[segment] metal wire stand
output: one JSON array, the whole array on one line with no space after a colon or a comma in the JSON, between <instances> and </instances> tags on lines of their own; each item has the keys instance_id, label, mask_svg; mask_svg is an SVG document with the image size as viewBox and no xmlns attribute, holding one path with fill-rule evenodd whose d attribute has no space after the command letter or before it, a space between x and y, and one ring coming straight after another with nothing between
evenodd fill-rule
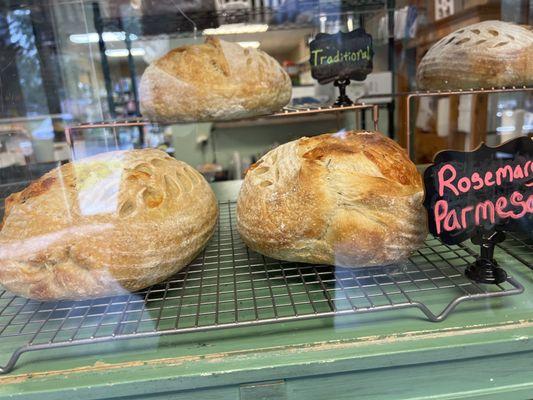
<instances>
[{"instance_id":1,"label":"metal wire stand","mask_svg":"<svg viewBox=\"0 0 533 400\"><path fill-rule=\"evenodd\" d=\"M374 130L378 130L379 108L379 104L370 104L360 103L347 106L337 106L333 105L327 106L303 107L289 106L282 109L278 112L272 114L256 117L251 119L262 118L274 118L272 119L291 117L297 117L305 115L312 115L326 113L334 113L338 116L347 111L352 111L355 113L369 109L372 109L372 117ZM115 121L117 120L87 123L66 127L65 132L66 140L71 149L73 159L76 159L75 147L76 135L83 131L95 129L111 129L113 136L115 149L119 149L117 129L124 128L138 128L142 130L145 126L157 125L157 123L136 117L130 119ZM167 125L173 123L180 124L180 120L164 124Z\"/></svg>"},{"instance_id":2,"label":"metal wire stand","mask_svg":"<svg viewBox=\"0 0 533 400\"><path fill-rule=\"evenodd\" d=\"M522 285L512 278L499 285L481 285L464 278L463 269L474 260L475 253L467 247L445 245L435 238L429 238L420 250L404 264L382 268L348 269L317 265L298 264L270 259L249 250L241 240L235 228L235 202L220 203L220 215L217 230L204 251L191 265L167 281L134 294L84 301L40 302L17 297L5 291L0 291L0 344L8 343L13 346L14 353L4 354L6 366L0 368L0 374L11 372L22 353L32 351L129 339L257 325L398 309L417 308L431 321L443 321L460 302L519 294L523 291Z\"/></svg>"}]
</instances>

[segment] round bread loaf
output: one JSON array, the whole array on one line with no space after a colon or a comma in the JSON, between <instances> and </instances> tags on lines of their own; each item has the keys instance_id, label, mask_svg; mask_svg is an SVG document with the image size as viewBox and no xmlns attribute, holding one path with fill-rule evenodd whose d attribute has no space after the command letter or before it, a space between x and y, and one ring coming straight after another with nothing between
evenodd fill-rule
<instances>
[{"instance_id":1,"label":"round bread loaf","mask_svg":"<svg viewBox=\"0 0 533 400\"><path fill-rule=\"evenodd\" d=\"M140 102L142 115L154 121L164 122L181 121L185 122L227 120L242 118L271 113L280 109L290 101L292 88L289 76L276 60L260 50L244 48L237 44L223 41L209 36L204 44L185 46L174 49L148 66L142 77L140 87Z\"/></svg>"},{"instance_id":2,"label":"round bread loaf","mask_svg":"<svg viewBox=\"0 0 533 400\"><path fill-rule=\"evenodd\" d=\"M484 21L461 29L446 36L431 47L422 59L417 70L418 88L428 90L465 89L525 85L529 86L533 84L533 32L530 27L499 21Z\"/></svg>"},{"instance_id":3,"label":"round bread loaf","mask_svg":"<svg viewBox=\"0 0 533 400\"><path fill-rule=\"evenodd\" d=\"M29 185L26 189L7 198L3 226L0 232L0 284L13 293L34 299L45 300L68 299L78 300L119 294L139 290L164 280L186 266L199 253L213 233L216 223L218 210L215 196L205 179L191 167L158 150L147 149L104 153L64 165L51 171Z\"/></svg>"},{"instance_id":4,"label":"round bread loaf","mask_svg":"<svg viewBox=\"0 0 533 400\"><path fill-rule=\"evenodd\" d=\"M393 141L376 132L355 132L351 131L300 139L284 144L269 152L250 168L244 180L237 203L237 226L243 240L252 249L270 257L289 261L326 264L348 267L387 265L405 259L422 244L427 235L427 226L423 202L423 189L421 177L403 149Z\"/></svg>"}]
</instances>

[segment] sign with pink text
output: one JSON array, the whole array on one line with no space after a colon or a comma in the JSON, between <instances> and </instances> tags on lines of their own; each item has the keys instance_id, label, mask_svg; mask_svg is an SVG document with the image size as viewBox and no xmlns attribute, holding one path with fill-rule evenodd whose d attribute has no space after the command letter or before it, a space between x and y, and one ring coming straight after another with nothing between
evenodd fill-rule
<instances>
[{"instance_id":1,"label":"sign with pink text","mask_svg":"<svg viewBox=\"0 0 533 400\"><path fill-rule=\"evenodd\" d=\"M533 236L533 138L520 137L493 148L483 144L472 152L444 151L437 154L433 164L427 168L424 175L425 191L424 205L427 209L430 232L448 244L457 244L475 236L496 231L518 231Z\"/></svg>"}]
</instances>

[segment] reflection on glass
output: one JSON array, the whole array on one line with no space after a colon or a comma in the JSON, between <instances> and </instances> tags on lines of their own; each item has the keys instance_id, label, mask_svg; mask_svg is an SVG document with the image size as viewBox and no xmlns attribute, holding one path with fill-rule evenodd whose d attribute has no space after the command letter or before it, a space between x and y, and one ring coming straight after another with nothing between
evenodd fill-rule
<instances>
[{"instance_id":1,"label":"reflection on glass","mask_svg":"<svg viewBox=\"0 0 533 400\"><path fill-rule=\"evenodd\" d=\"M115 213L117 209L118 198L123 171L122 154L118 154L110 160L102 162L95 160L88 161L80 160L73 163L78 196L78 202L80 209L80 213L85 216L100 214Z\"/></svg>"}]
</instances>

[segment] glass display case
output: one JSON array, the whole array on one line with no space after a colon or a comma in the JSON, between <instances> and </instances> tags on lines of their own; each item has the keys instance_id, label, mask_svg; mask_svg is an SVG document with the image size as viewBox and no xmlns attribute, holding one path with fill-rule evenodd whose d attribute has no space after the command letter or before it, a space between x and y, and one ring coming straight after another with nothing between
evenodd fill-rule
<instances>
[{"instance_id":1,"label":"glass display case","mask_svg":"<svg viewBox=\"0 0 533 400\"><path fill-rule=\"evenodd\" d=\"M0 5L0 192L2 220L0 235L0 398L102 398L353 399L491 398L532 399L531 375L533 262L533 4L528 0L167 0L49 1L7 1Z\"/></svg>"}]
</instances>

